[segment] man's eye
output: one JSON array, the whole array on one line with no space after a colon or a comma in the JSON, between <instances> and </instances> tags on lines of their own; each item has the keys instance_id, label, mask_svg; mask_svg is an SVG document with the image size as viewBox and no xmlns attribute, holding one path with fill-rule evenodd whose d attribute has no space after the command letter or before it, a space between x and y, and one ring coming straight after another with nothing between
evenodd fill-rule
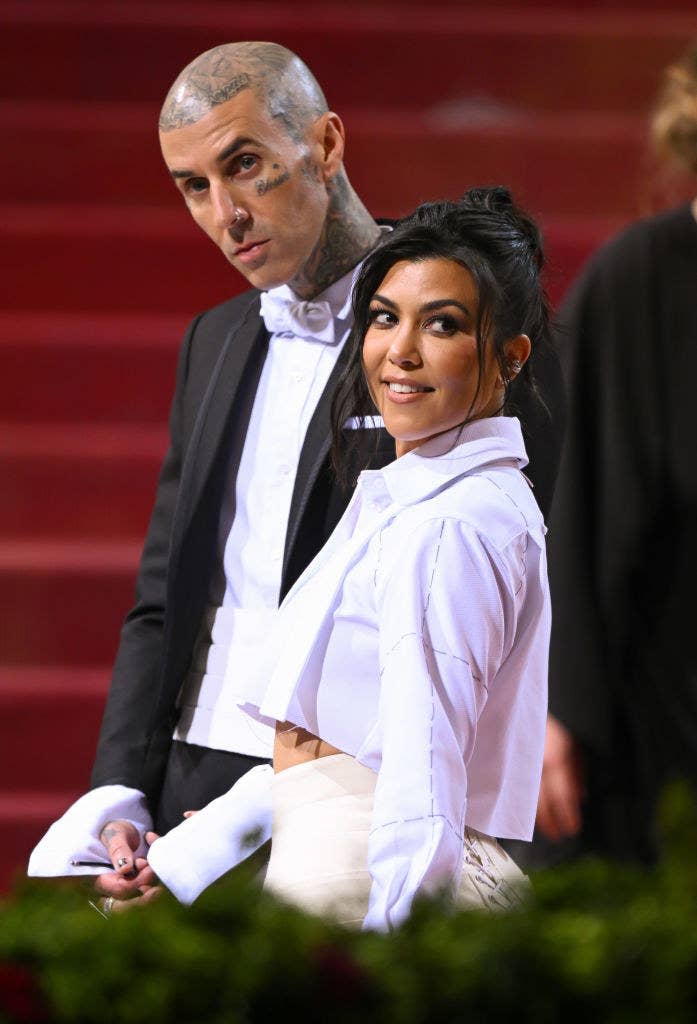
<instances>
[{"instance_id":1,"label":"man's eye","mask_svg":"<svg viewBox=\"0 0 697 1024\"><path fill-rule=\"evenodd\" d=\"M249 171L254 169L257 165L257 157L250 154L245 154L238 158L237 165L238 169L242 171Z\"/></svg>"},{"instance_id":2,"label":"man's eye","mask_svg":"<svg viewBox=\"0 0 697 1024\"><path fill-rule=\"evenodd\" d=\"M206 179L202 178L194 178L186 181L185 188L186 193L196 195L203 193L208 188L208 183Z\"/></svg>"}]
</instances>

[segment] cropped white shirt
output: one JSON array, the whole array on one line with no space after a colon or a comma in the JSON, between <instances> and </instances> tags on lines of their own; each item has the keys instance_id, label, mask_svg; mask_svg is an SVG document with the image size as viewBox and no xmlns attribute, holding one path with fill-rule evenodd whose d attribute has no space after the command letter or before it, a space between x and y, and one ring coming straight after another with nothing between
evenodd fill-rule
<instances>
[{"instance_id":1,"label":"cropped white shirt","mask_svg":"<svg viewBox=\"0 0 697 1024\"><path fill-rule=\"evenodd\" d=\"M491 836L530 839L534 822L544 741L550 612L542 516L520 469L527 461L518 420L507 416L481 420L439 436L381 470L363 472L353 499L331 539L292 589L281 607L279 649L284 652L264 693L247 693L248 711L302 726L378 773L368 863L373 882L366 927L389 928L407 917L415 894L458 887L463 859L463 831L466 824Z\"/></svg>"}]
</instances>

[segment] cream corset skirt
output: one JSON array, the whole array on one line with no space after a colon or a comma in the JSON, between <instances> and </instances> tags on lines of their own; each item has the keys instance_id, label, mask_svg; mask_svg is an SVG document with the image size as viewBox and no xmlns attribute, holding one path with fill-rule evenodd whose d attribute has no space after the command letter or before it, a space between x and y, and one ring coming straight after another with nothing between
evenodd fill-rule
<instances>
[{"instance_id":1,"label":"cream corset skirt","mask_svg":"<svg viewBox=\"0 0 697 1024\"><path fill-rule=\"evenodd\" d=\"M275 774L273 784L273 826L271 855L263 886L280 898L321 916L332 915L346 925L360 925L367 912L371 880L367 869L368 837L371 821L376 774L346 754L340 753L301 764ZM493 838L468 828L465 833L463 872L456 903L462 908L496 910L516 905L529 885L527 878Z\"/></svg>"}]
</instances>

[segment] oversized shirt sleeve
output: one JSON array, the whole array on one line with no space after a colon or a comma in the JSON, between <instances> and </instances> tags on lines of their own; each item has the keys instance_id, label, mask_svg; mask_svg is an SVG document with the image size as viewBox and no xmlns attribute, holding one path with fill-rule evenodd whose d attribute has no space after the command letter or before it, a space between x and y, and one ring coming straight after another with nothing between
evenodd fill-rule
<instances>
[{"instance_id":1,"label":"oversized shirt sleeve","mask_svg":"<svg viewBox=\"0 0 697 1024\"><path fill-rule=\"evenodd\" d=\"M273 769L270 765L260 765L253 768L240 778L231 789L153 843L148 856L149 862L159 878L182 903L191 904L202 891L253 853L270 838L272 817L271 788Z\"/></svg>"},{"instance_id":2,"label":"oversized shirt sleeve","mask_svg":"<svg viewBox=\"0 0 697 1024\"><path fill-rule=\"evenodd\" d=\"M463 864L463 836L467 799L467 764L476 736L477 722L487 698L487 687L510 647L515 617L515 571L479 533L454 518L426 522L405 540L396 562L383 582L376 580L379 628L380 688L378 723L382 751L369 844L368 865L372 880L369 908L363 927L385 930L400 924L408 915L415 895L457 890Z\"/></svg>"},{"instance_id":3,"label":"oversized shirt sleeve","mask_svg":"<svg viewBox=\"0 0 697 1024\"><path fill-rule=\"evenodd\" d=\"M53 823L31 853L27 874L33 877L47 877L102 874L105 869L73 865L70 861L108 861L106 849L100 839L101 830L111 820L127 820L138 830L142 842L134 856L145 857L147 851L144 836L153 826L144 794L138 790L121 785L105 785L88 792L69 807L59 820Z\"/></svg>"}]
</instances>

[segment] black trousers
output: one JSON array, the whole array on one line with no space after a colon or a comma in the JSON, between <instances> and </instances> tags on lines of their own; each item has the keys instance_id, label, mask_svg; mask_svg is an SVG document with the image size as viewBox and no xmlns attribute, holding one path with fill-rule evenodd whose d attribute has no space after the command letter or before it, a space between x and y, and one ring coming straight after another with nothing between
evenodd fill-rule
<instances>
[{"instance_id":1,"label":"black trousers","mask_svg":"<svg viewBox=\"0 0 697 1024\"><path fill-rule=\"evenodd\" d=\"M183 821L183 811L199 809L229 790L234 783L254 766L271 763L266 759L211 749L178 741L173 741L167 765L163 787L155 819L155 831L161 836Z\"/></svg>"}]
</instances>

